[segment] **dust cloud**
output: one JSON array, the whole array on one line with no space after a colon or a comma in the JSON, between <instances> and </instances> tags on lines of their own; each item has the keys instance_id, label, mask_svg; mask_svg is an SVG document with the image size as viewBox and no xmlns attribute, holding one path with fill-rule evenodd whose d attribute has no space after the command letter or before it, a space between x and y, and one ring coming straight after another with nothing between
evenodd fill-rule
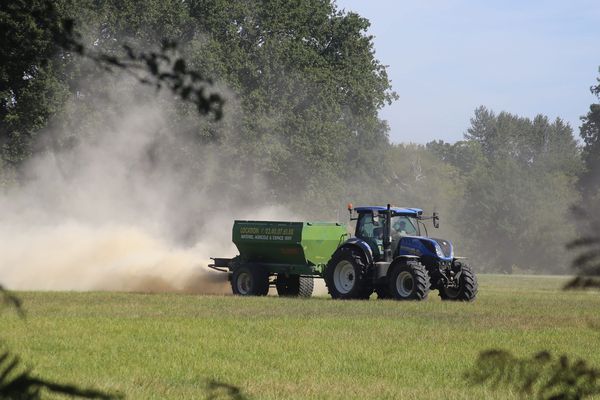
<instances>
[{"instance_id":1,"label":"dust cloud","mask_svg":"<svg viewBox=\"0 0 600 400\"><path fill-rule=\"evenodd\" d=\"M178 248L170 246L165 241L153 236L143 229L130 226L108 226L98 227L72 222L54 226L45 227L31 226L27 229L1 232L0 257L0 279L6 287L15 290L74 290L81 291L100 290L156 292L181 292L211 294L229 293L226 275L211 271L206 267L209 250L200 244L192 248Z\"/></svg>"},{"instance_id":2,"label":"dust cloud","mask_svg":"<svg viewBox=\"0 0 600 400\"><path fill-rule=\"evenodd\" d=\"M22 169L20 183L10 185L0 195L0 281L7 289L24 290L178 292L205 294L231 294L226 274L210 270L207 266L211 257L233 257L238 253L231 241L231 228L234 219L294 219L284 208L244 202L242 207L232 207L236 202L218 189L228 187L219 169L227 165L218 157L219 149L193 137L190 133L200 129L206 118L196 118L193 125L173 124L179 111L173 99L157 98L155 93L122 92L94 108L108 111L100 115L77 114L77 99L72 100L77 123L72 132L69 124L59 123L40 135L43 149ZM47 143L69 143L53 147Z\"/></svg>"}]
</instances>

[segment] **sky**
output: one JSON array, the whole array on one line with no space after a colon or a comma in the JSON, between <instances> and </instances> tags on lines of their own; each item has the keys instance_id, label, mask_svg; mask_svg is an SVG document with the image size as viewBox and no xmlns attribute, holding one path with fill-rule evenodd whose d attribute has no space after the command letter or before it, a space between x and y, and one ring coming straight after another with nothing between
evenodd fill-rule
<instances>
[{"instance_id":1,"label":"sky","mask_svg":"<svg viewBox=\"0 0 600 400\"><path fill-rule=\"evenodd\" d=\"M559 117L570 124L577 136L581 116L587 113L590 104L598 100L588 91L600 75L600 0L543 1L539 0L521 1L454 1L337 0L338 8L358 13L372 22L368 34L373 35L376 58L386 66L393 88L400 98L380 111L380 117L390 124L390 140L397 143L405 142L422 143L440 139L449 142L461 140L475 109L481 104L496 112L504 111L531 118L541 113L552 119Z\"/></svg>"}]
</instances>

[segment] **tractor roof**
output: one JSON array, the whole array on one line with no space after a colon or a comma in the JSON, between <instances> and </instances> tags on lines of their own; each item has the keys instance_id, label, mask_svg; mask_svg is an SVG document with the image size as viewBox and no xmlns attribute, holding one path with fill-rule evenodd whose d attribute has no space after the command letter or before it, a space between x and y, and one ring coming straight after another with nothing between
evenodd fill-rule
<instances>
[{"instance_id":1,"label":"tractor roof","mask_svg":"<svg viewBox=\"0 0 600 400\"><path fill-rule=\"evenodd\" d=\"M414 208L407 208L391 207L391 210L394 214L412 216L416 217L422 214L422 209ZM382 212L387 210L387 207L379 206L359 206L354 209L356 212L361 213L376 211Z\"/></svg>"}]
</instances>

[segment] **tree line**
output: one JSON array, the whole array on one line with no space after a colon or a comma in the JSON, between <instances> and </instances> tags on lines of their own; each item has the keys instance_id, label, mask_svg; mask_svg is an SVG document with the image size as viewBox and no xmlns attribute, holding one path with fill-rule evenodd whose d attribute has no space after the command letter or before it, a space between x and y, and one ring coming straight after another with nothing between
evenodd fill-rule
<instances>
[{"instance_id":1,"label":"tree line","mask_svg":"<svg viewBox=\"0 0 600 400\"><path fill-rule=\"evenodd\" d=\"M281 0L249 1L199 0L104 1L38 0L6 3L0 15L0 30L8 40L2 44L2 60L10 60L0 66L0 187L11 188L23 181L26 163L42 151L66 151L80 141L89 139L89 131L121 111L122 104L106 100L122 97L132 88L106 71L135 72L137 80L171 88L179 100L166 96L156 98L173 128L171 134L185 137L193 146L176 150L178 164L200 175L209 167L219 171L212 179L202 181L202 190L219 193L224 208L245 204L283 204L306 218L345 220L341 211L347 202L404 205L439 211L443 217L442 234L453 240L461 253L470 257L478 269L490 271L559 273L568 271L569 259L563 249L579 229L570 207L598 205L600 182L600 104L592 104L582 119L579 143L571 126L561 120L539 115L532 119L482 106L475 110L463 139L453 144L438 140L424 145L391 143L388 125L378 117L378 111L396 98L384 64L375 58L374 39L366 33L370 22L356 13L340 10L332 0L302 0L292 4ZM224 112L224 118L211 120L197 112L203 103L206 111ZM226 88L219 97L210 97L207 93L215 87ZM47 12L48 3L52 5L52 19L37 18ZM185 87L195 77L202 85ZM194 89L196 104L184 101L191 96ZM147 91L141 96L155 97L155 92ZM599 97L599 85L591 89Z\"/></svg>"}]
</instances>

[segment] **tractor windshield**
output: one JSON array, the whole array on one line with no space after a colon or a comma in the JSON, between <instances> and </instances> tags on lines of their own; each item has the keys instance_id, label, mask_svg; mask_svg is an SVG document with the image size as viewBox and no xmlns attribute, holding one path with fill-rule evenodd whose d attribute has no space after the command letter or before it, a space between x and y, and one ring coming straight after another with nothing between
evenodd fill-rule
<instances>
[{"instance_id":1,"label":"tractor windshield","mask_svg":"<svg viewBox=\"0 0 600 400\"><path fill-rule=\"evenodd\" d=\"M397 215L391 217L391 232L392 236L397 235L403 236L407 235L414 236L419 236L419 229L415 219L414 218L402 215Z\"/></svg>"},{"instance_id":2,"label":"tractor windshield","mask_svg":"<svg viewBox=\"0 0 600 400\"><path fill-rule=\"evenodd\" d=\"M375 221L371 213L364 213L359 216L357 225L356 234L357 237L365 239L382 239L383 237L385 223L385 219L382 217ZM415 218L403 215L396 215L391 217L391 227L390 232L393 237L398 236L419 236L419 229Z\"/></svg>"}]
</instances>

